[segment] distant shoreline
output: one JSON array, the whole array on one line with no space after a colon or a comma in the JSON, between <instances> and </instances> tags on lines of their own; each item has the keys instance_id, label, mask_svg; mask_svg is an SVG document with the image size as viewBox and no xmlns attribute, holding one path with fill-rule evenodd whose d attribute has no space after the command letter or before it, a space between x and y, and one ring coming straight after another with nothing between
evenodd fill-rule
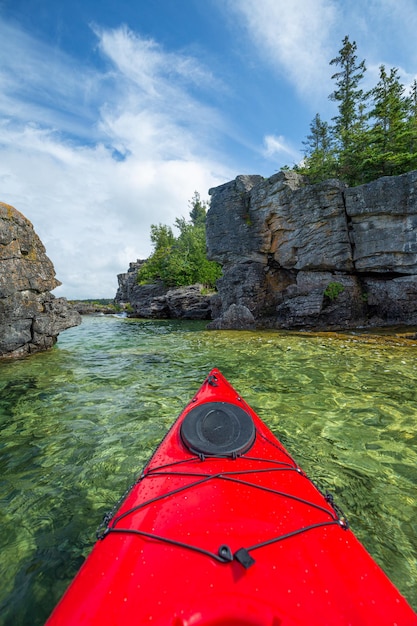
<instances>
[{"instance_id":1,"label":"distant shoreline","mask_svg":"<svg viewBox=\"0 0 417 626\"><path fill-rule=\"evenodd\" d=\"M68 302L79 314L84 315L99 313L106 314L113 314L121 312L123 310L122 307L114 302L114 299L110 298L108 299L97 299L75 300L68 300Z\"/></svg>"}]
</instances>

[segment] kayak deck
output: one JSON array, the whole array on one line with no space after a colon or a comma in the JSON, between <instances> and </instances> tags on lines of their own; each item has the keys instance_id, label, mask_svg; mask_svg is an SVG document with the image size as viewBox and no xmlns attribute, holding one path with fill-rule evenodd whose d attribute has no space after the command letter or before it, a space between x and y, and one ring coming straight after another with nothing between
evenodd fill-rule
<instances>
[{"instance_id":1,"label":"kayak deck","mask_svg":"<svg viewBox=\"0 0 417 626\"><path fill-rule=\"evenodd\" d=\"M202 387L171 428L116 513L105 520L95 547L49 620L48 626L72 624L150 624L180 626L242 624L248 626L269 626L305 624L417 624L417 616L349 529L347 522L329 495L321 493L257 415L217 370L212 370Z\"/></svg>"}]
</instances>

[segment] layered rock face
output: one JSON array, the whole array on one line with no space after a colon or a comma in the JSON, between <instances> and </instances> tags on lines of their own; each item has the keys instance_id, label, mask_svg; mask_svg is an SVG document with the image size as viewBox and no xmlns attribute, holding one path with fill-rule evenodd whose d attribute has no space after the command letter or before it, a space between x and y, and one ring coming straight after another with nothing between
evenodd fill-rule
<instances>
[{"instance_id":1,"label":"layered rock face","mask_svg":"<svg viewBox=\"0 0 417 626\"><path fill-rule=\"evenodd\" d=\"M364 325L417 324L417 171L395 177L387 177L359 187L348 188L337 179L310 186L306 179L292 171L279 173L266 180L259 176L238 176L235 180L210 190L211 206L207 215L207 242L209 258L223 264L223 276L218 282L217 317L211 324L212 328L228 328L228 318L232 318L236 327L236 309L230 314L229 307L238 305L243 316L250 321L250 313L258 326L278 328L343 328Z\"/></svg>"},{"instance_id":2,"label":"layered rock face","mask_svg":"<svg viewBox=\"0 0 417 626\"><path fill-rule=\"evenodd\" d=\"M125 304L130 303L133 295L133 292L137 285L137 274L142 264L146 261L138 259L136 262L131 262L129 265L128 271L117 276L118 280L118 289L115 298L115 302L122 305Z\"/></svg>"},{"instance_id":3,"label":"layered rock face","mask_svg":"<svg viewBox=\"0 0 417 626\"><path fill-rule=\"evenodd\" d=\"M122 305L129 304L130 316L137 317L160 319L168 318L179 319L198 319L203 320L211 318L211 297L204 293L203 286L199 284L186 287L168 288L161 283L142 285L137 284L137 273L144 261L140 260L130 263L128 272L118 275L118 290L114 301Z\"/></svg>"},{"instance_id":4,"label":"layered rock face","mask_svg":"<svg viewBox=\"0 0 417 626\"><path fill-rule=\"evenodd\" d=\"M0 358L21 356L47 349L55 344L59 332L82 322L79 314L70 307L65 298L56 298L50 292L61 283L56 279L53 265L46 255L44 246L34 231L32 224L24 216L11 206L0 203Z\"/></svg>"}]
</instances>

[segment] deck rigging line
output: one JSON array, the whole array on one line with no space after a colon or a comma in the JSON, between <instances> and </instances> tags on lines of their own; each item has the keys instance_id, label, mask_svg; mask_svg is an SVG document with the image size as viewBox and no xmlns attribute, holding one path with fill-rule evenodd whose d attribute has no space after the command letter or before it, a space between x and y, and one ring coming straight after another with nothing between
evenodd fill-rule
<instances>
[{"instance_id":1,"label":"deck rigging line","mask_svg":"<svg viewBox=\"0 0 417 626\"><path fill-rule=\"evenodd\" d=\"M112 514L107 514L97 532L97 538L103 540L110 534L132 534L158 541L202 554L222 563L228 563L235 560L246 568L252 566L255 561L251 552L307 532L326 526L337 525L343 530L347 530L349 525L341 509L335 503L331 494L323 493L295 462L288 453L286 453L291 462L257 458L245 454L239 455L239 459L243 459L251 462L270 463L271 467L256 469L247 469L235 470L212 473L182 469L181 466L198 463L201 467L205 460L211 460L225 457L212 455L200 455L196 454L180 461L174 462L144 471L135 484L160 477L177 476L193 479L186 484L156 496L113 517ZM181 493L198 487L211 481L227 481L253 489L259 489L279 497L289 499L323 512L329 519L298 528L284 534L275 536L250 546L241 548L233 554L228 545L222 544L216 552L168 537L145 531L138 528L126 528L119 526L121 522L135 513L155 503L168 498L172 498ZM281 472L293 472L297 473L313 484L323 496L331 508L330 509L290 493L254 483L244 478L262 473ZM266 441L285 452L281 447L263 436ZM232 464L234 459L229 457Z\"/></svg>"}]
</instances>

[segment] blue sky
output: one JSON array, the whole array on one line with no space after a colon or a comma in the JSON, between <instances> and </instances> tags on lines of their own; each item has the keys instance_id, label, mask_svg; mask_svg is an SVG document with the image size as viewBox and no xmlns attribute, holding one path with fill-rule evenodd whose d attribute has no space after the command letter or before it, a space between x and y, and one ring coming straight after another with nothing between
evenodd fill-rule
<instances>
[{"instance_id":1,"label":"blue sky","mask_svg":"<svg viewBox=\"0 0 417 626\"><path fill-rule=\"evenodd\" d=\"M417 75L417 3L413 0L141 0L0 0L0 201L11 204L30 219L56 269L57 278L64 284L53 292L70 298L114 297L117 287L117 274L126 271L130 261L147 257L151 251L149 235L151 223L173 224L176 217L189 215L189 201L197 190L203 199L208 199L208 189L246 173L270 176L284 165L298 162L315 113L328 120L337 112L327 96L333 91L329 61L336 56L345 35L357 43L358 60L366 59L366 82L371 88L378 80L378 66L397 67L403 84L409 85Z\"/></svg>"}]
</instances>

